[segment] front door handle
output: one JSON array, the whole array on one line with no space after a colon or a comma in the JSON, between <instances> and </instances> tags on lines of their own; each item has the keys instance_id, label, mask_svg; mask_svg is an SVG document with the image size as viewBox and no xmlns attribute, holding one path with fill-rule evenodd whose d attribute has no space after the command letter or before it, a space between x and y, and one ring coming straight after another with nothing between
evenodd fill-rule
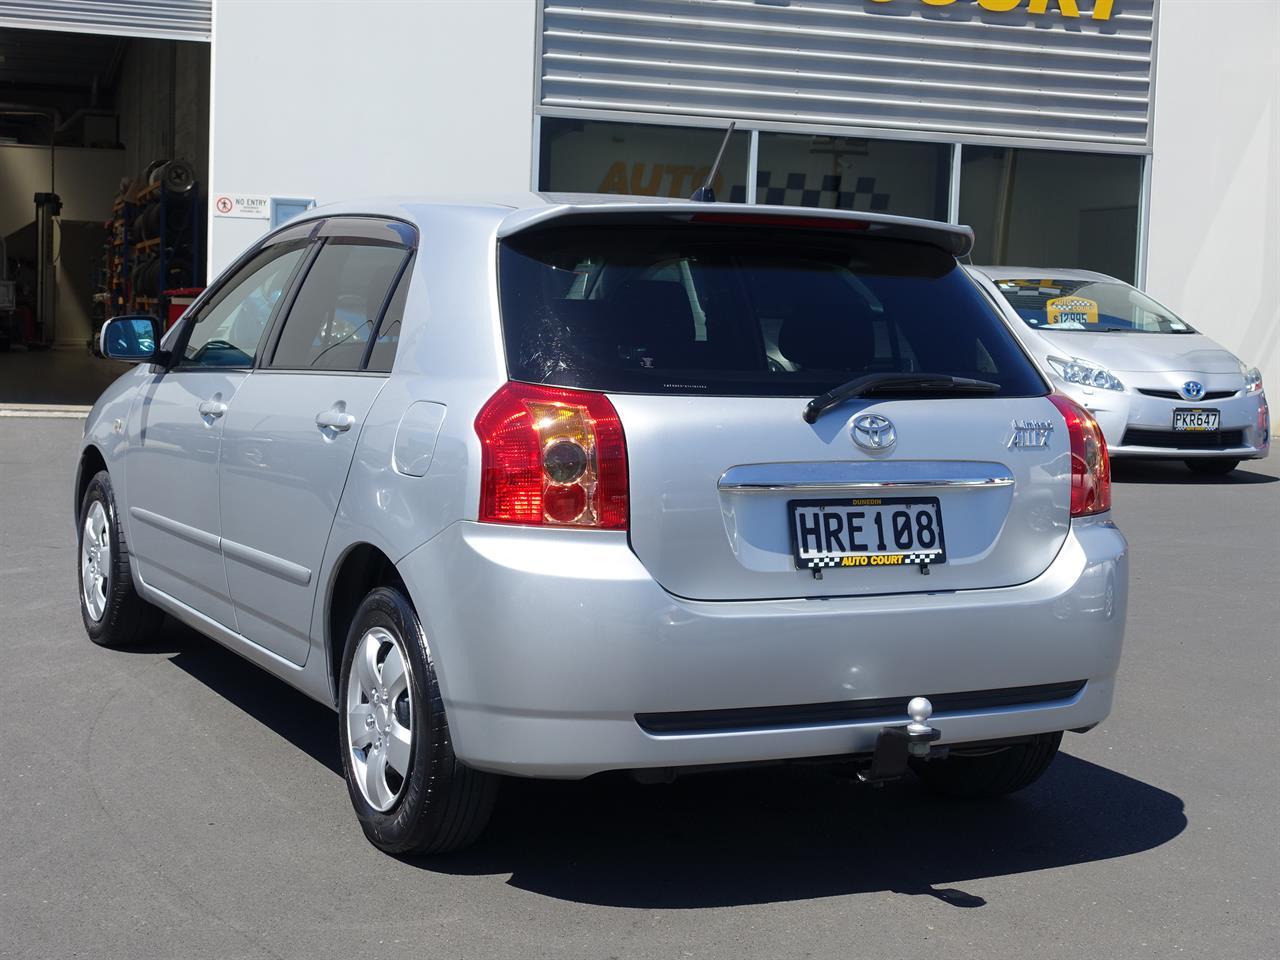
<instances>
[{"instance_id":1,"label":"front door handle","mask_svg":"<svg viewBox=\"0 0 1280 960\"><path fill-rule=\"evenodd\" d=\"M201 402L198 406L198 412L203 418L214 419L222 417L226 412L228 408L226 403L219 400L209 400Z\"/></svg>"},{"instance_id":2,"label":"front door handle","mask_svg":"<svg viewBox=\"0 0 1280 960\"><path fill-rule=\"evenodd\" d=\"M322 430L327 429L337 432L346 432L354 425L356 417L339 407L335 407L317 414L315 421L316 425Z\"/></svg>"}]
</instances>

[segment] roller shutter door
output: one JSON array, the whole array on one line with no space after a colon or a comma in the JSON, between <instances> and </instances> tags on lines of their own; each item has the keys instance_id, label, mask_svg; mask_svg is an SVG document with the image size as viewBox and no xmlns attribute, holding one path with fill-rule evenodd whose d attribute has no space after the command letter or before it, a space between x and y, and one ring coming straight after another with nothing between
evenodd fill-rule
<instances>
[{"instance_id":1,"label":"roller shutter door","mask_svg":"<svg viewBox=\"0 0 1280 960\"><path fill-rule=\"evenodd\" d=\"M1008 13L988 12L970 0L939 7L911 0L877 3L861 0L587 0L577 3L546 2L543 7L539 99L546 110L581 109L752 120L765 124L844 125L967 137L980 135L1096 144L1138 150L1149 147L1155 0L1116 0L1109 21L1089 19L1090 0L1079 0L1081 18L1029 13L1026 4Z\"/></svg>"},{"instance_id":2,"label":"roller shutter door","mask_svg":"<svg viewBox=\"0 0 1280 960\"><path fill-rule=\"evenodd\" d=\"M5 0L0 5L0 27L63 31L124 36L209 41L211 33L212 0Z\"/></svg>"}]
</instances>

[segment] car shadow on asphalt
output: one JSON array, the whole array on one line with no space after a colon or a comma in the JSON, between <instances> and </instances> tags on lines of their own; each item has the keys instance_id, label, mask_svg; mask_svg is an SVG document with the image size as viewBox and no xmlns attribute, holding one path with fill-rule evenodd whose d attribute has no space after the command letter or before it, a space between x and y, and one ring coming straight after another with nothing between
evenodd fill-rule
<instances>
[{"instance_id":1,"label":"car shadow on asphalt","mask_svg":"<svg viewBox=\"0 0 1280 960\"><path fill-rule=\"evenodd\" d=\"M171 653L170 662L330 770L336 777L344 776L337 750L337 717L333 710L298 691L210 639L168 617L163 628L150 644L137 648L138 653Z\"/></svg>"},{"instance_id":2,"label":"car shadow on asphalt","mask_svg":"<svg viewBox=\"0 0 1280 960\"><path fill-rule=\"evenodd\" d=\"M1042 781L1016 796L988 803L955 802L930 796L913 781L872 789L835 774L826 766L786 765L693 775L670 784L641 785L622 774L606 774L578 782L505 779L489 830L474 847L453 855L405 860L426 871L452 875L510 875L510 885L564 901L649 909L679 909L789 901L881 890L930 897L960 908L982 907L984 899L963 889L965 882L1123 857L1160 846L1183 832L1187 823L1181 799L1157 787L1062 752ZM341 777L335 713L207 639L170 620L151 651L173 652L171 662Z\"/></svg>"},{"instance_id":3,"label":"car shadow on asphalt","mask_svg":"<svg viewBox=\"0 0 1280 960\"><path fill-rule=\"evenodd\" d=\"M1229 486L1238 485L1280 483L1280 478L1242 466L1225 475L1218 476L1194 474L1180 461L1139 460L1115 459L1112 463L1112 474L1114 482L1128 484L1192 485Z\"/></svg>"},{"instance_id":4,"label":"car shadow on asphalt","mask_svg":"<svg viewBox=\"0 0 1280 960\"><path fill-rule=\"evenodd\" d=\"M964 889L965 882L1127 856L1161 845L1181 833L1187 823L1181 800L1164 790L1063 753L1040 783L1016 796L989 803L958 803L928 795L914 781L872 789L818 767L782 766L687 777L669 785L641 786L618 774L577 783L507 780L490 828L475 848L450 856L410 861L446 874L509 874L512 886L567 901L647 909L681 909L766 903L881 891L931 897L960 908L984 907L986 900Z\"/></svg>"}]
</instances>

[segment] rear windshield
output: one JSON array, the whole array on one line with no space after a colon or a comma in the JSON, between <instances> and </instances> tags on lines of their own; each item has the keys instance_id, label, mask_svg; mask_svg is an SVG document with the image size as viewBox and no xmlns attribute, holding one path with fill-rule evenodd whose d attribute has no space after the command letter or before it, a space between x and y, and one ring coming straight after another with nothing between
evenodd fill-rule
<instances>
[{"instance_id":1,"label":"rear windshield","mask_svg":"<svg viewBox=\"0 0 1280 960\"><path fill-rule=\"evenodd\" d=\"M1197 332L1170 310L1130 285L1117 281L1004 278L993 282L1028 326L1064 331L1188 334Z\"/></svg>"},{"instance_id":2,"label":"rear windshield","mask_svg":"<svg viewBox=\"0 0 1280 960\"><path fill-rule=\"evenodd\" d=\"M932 373L992 381L1004 396L1044 395L1046 387L984 296L948 253L925 243L810 230L684 225L557 227L521 233L503 242L499 253L500 297L509 373L516 380L615 392L741 396L814 396L854 378L876 372Z\"/></svg>"}]
</instances>

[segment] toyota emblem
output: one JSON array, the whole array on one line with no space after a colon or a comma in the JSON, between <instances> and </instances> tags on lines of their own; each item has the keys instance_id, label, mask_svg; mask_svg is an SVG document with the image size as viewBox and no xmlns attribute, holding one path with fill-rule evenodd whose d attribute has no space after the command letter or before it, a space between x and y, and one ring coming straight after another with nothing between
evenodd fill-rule
<instances>
[{"instance_id":1,"label":"toyota emblem","mask_svg":"<svg viewBox=\"0 0 1280 960\"><path fill-rule=\"evenodd\" d=\"M1205 390L1203 384L1195 380L1191 380L1182 385L1182 394L1187 400L1196 401L1203 398Z\"/></svg>"},{"instance_id":2,"label":"toyota emblem","mask_svg":"<svg viewBox=\"0 0 1280 960\"><path fill-rule=\"evenodd\" d=\"M865 414L854 418L850 435L857 446L870 451L884 451L896 443L896 433L893 423L885 417L875 414Z\"/></svg>"}]
</instances>

